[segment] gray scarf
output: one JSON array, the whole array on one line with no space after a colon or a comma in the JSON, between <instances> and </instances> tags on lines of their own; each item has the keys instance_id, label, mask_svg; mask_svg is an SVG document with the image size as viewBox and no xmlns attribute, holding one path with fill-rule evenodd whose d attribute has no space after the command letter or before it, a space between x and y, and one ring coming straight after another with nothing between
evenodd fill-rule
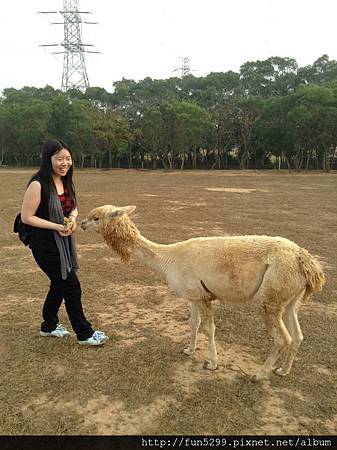
<instances>
[{"instance_id":1,"label":"gray scarf","mask_svg":"<svg viewBox=\"0 0 337 450\"><path fill-rule=\"evenodd\" d=\"M57 231L53 231L57 247L60 255L61 271L62 279L66 281L68 274L73 268L76 273L79 269L75 243L75 234L71 234L70 238L61 236ZM51 193L49 200L49 216L51 221L60 224L64 224L64 216L60 200L55 188Z\"/></svg>"}]
</instances>

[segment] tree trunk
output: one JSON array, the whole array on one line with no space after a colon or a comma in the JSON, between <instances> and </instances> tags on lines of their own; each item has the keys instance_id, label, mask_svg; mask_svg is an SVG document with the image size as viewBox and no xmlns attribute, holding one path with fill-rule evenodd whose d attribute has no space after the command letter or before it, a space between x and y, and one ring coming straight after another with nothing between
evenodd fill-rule
<instances>
[{"instance_id":1,"label":"tree trunk","mask_svg":"<svg viewBox=\"0 0 337 450\"><path fill-rule=\"evenodd\" d=\"M310 156L310 152L309 150L307 154L306 163L305 170L308 171L310 160L311 154Z\"/></svg>"},{"instance_id":2,"label":"tree trunk","mask_svg":"<svg viewBox=\"0 0 337 450\"><path fill-rule=\"evenodd\" d=\"M167 159L169 164L169 168L172 169L173 167L173 159L171 154L169 152L167 155Z\"/></svg>"},{"instance_id":3,"label":"tree trunk","mask_svg":"<svg viewBox=\"0 0 337 450\"><path fill-rule=\"evenodd\" d=\"M301 152L299 164L299 170L302 169L303 162L304 158L304 151L305 150L301 149Z\"/></svg>"},{"instance_id":4,"label":"tree trunk","mask_svg":"<svg viewBox=\"0 0 337 450\"><path fill-rule=\"evenodd\" d=\"M325 172L326 169L326 155L325 151L323 151L322 160L322 167Z\"/></svg>"},{"instance_id":5,"label":"tree trunk","mask_svg":"<svg viewBox=\"0 0 337 450\"><path fill-rule=\"evenodd\" d=\"M265 165L265 156L266 156L264 152L263 153L260 160L260 168L263 169Z\"/></svg>"},{"instance_id":6,"label":"tree trunk","mask_svg":"<svg viewBox=\"0 0 337 450\"><path fill-rule=\"evenodd\" d=\"M108 153L108 167L111 168L112 168L112 153L111 148L109 148Z\"/></svg>"},{"instance_id":7,"label":"tree trunk","mask_svg":"<svg viewBox=\"0 0 337 450\"><path fill-rule=\"evenodd\" d=\"M297 170L298 172L299 168L299 160L297 155L296 154L293 158L293 161L295 170Z\"/></svg>"},{"instance_id":8,"label":"tree trunk","mask_svg":"<svg viewBox=\"0 0 337 450\"><path fill-rule=\"evenodd\" d=\"M192 165L192 169L197 169L197 151L195 145L193 148L193 154Z\"/></svg>"},{"instance_id":9,"label":"tree trunk","mask_svg":"<svg viewBox=\"0 0 337 450\"><path fill-rule=\"evenodd\" d=\"M223 167L226 169L230 168L229 167L228 153L227 150L223 150L225 151L222 151ZM221 169L221 166L219 166L219 169Z\"/></svg>"},{"instance_id":10,"label":"tree trunk","mask_svg":"<svg viewBox=\"0 0 337 450\"><path fill-rule=\"evenodd\" d=\"M132 153L132 146L130 142L128 144L128 155L127 153L128 165L129 169L133 168Z\"/></svg>"},{"instance_id":11,"label":"tree trunk","mask_svg":"<svg viewBox=\"0 0 337 450\"><path fill-rule=\"evenodd\" d=\"M203 160L203 162L204 168L208 169L209 167L209 155L210 153L207 149L204 157Z\"/></svg>"},{"instance_id":12,"label":"tree trunk","mask_svg":"<svg viewBox=\"0 0 337 450\"><path fill-rule=\"evenodd\" d=\"M332 155L330 163L330 170L331 168L333 169L335 164L336 154L336 148L333 148L332 151L333 152Z\"/></svg>"},{"instance_id":13,"label":"tree trunk","mask_svg":"<svg viewBox=\"0 0 337 450\"><path fill-rule=\"evenodd\" d=\"M328 172L330 171L330 153L329 149L328 149L324 151L325 159L325 171Z\"/></svg>"},{"instance_id":14,"label":"tree trunk","mask_svg":"<svg viewBox=\"0 0 337 450\"><path fill-rule=\"evenodd\" d=\"M2 166L4 162L5 154L4 139L2 135L1 137L1 155L0 166Z\"/></svg>"},{"instance_id":15,"label":"tree trunk","mask_svg":"<svg viewBox=\"0 0 337 450\"><path fill-rule=\"evenodd\" d=\"M211 170L214 170L217 165L219 169L220 161L220 157L219 150L217 154L215 154L215 159L211 167Z\"/></svg>"},{"instance_id":16,"label":"tree trunk","mask_svg":"<svg viewBox=\"0 0 337 450\"><path fill-rule=\"evenodd\" d=\"M239 159L240 169L244 170L249 168L249 155L246 147L244 143L243 146L243 151L241 157L239 157Z\"/></svg>"},{"instance_id":17,"label":"tree trunk","mask_svg":"<svg viewBox=\"0 0 337 450\"><path fill-rule=\"evenodd\" d=\"M285 158L287 165L289 173L291 173L291 168L289 160L287 156L285 156Z\"/></svg>"},{"instance_id":18,"label":"tree trunk","mask_svg":"<svg viewBox=\"0 0 337 450\"><path fill-rule=\"evenodd\" d=\"M86 156L84 153L81 153L81 159L80 168L83 169Z\"/></svg>"}]
</instances>

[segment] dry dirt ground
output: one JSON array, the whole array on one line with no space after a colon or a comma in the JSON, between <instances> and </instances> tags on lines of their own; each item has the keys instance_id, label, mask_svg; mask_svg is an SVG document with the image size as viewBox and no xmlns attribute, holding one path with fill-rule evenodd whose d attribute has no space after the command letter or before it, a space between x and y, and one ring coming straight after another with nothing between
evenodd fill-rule
<instances>
[{"instance_id":1,"label":"dry dirt ground","mask_svg":"<svg viewBox=\"0 0 337 450\"><path fill-rule=\"evenodd\" d=\"M23 170L0 170L0 277L0 384L0 435L57 434L73 435L176 434L337 434L337 367L336 238L337 174L287 174L271 172L212 172L78 171L75 176L81 219L92 208L103 204L136 205L135 223L146 237L161 243L170 243L193 237L235 234L265 234L286 236L324 259L327 282L324 291L303 307L299 316L305 338L289 376L284 378L273 376L269 381L253 384L249 378L266 357L271 345L259 315L259 306L216 306L216 335L220 366L214 373L201 369L207 342L201 333L198 349L193 359L181 353L189 338L188 305L185 300L176 298L161 279L137 262L124 266L105 245L99 236L78 231L77 238L81 268L80 277L86 314L95 326L111 336L103 348L84 348L78 345L73 333L67 340L39 337L39 329L42 303L48 287L47 280L34 263L29 249L23 246L12 232L12 222L21 205L22 196L31 171ZM68 318L62 305L60 321L69 328Z\"/></svg>"}]
</instances>

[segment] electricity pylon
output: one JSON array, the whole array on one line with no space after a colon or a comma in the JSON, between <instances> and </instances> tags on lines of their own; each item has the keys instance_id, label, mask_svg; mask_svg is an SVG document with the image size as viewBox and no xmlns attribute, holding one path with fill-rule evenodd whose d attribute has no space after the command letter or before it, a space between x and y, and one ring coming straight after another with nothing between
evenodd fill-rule
<instances>
[{"instance_id":1,"label":"electricity pylon","mask_svg":"<svg viewBox=\"0 0 337 450\"><path fill-rule=\"evenodd\" d=\"M45 44L40 46L47 47L62 46L64 51L56 51L51 53L56 54L64 54L61 90L65 92L71 89L76 89L84 91L89 87L89 82L86 67L84 53L100 53L94 51L86 50L86 47L93 47L93 44L86 44L82 43L82 24L97 24L93 22L82 21L81 14L91 14L91 12L85 11L79 11L79 0L63 0L63 11L44 11L39 13L44 14L61 14L63 17L63 22L52 22L52 24L63 25L64 29L64 41L60 44Z\"/></svg>"},{"instance_id":2,"label":"electricity pylon","mask_svg":"<svg viewBox=\"0 0 337 450\"><path fill-rule=\"evenodd\" d=\"M180 75L182 79L183 78L189 75L191 71L189 64L189 63L191 59L187 57L180 57L181 63L181 67L178 68L173 71L180 71Z\"/></svg>"}]
</instances>

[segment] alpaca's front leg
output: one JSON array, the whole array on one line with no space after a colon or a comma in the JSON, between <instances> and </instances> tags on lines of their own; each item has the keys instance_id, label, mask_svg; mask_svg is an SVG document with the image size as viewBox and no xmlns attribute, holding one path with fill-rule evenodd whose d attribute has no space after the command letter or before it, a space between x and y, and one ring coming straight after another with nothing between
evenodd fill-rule
<instances>
[{"instance_id":1,"label":"alpaca's front leg","mask_svg":"<svg viewBox=\"0 0 337 450\"><path fill-rule=\"evenodd\" d=\"M196 347L197 335L201 320L199 310L197 304L196 304L192 302L191 305L191 313L190 317L191 331L190 345L184 349L184 353L190 356L194 353Z\"/></svg>"},{"instance_id":2,"label":"alpaca's front leg","mask_svg":"<svg viewBox=\"0 0 337 450\"><path fill-rule=\"evenodd\" d=\"M208 340L208 359L204 363L203 368L210 370L215 370L217 367L217 354L215 342L215 327L211 302L206 302L206 301L202 303L200 308L202 316L203 328L207 336Z\"/></svg>"}]
</instances>

